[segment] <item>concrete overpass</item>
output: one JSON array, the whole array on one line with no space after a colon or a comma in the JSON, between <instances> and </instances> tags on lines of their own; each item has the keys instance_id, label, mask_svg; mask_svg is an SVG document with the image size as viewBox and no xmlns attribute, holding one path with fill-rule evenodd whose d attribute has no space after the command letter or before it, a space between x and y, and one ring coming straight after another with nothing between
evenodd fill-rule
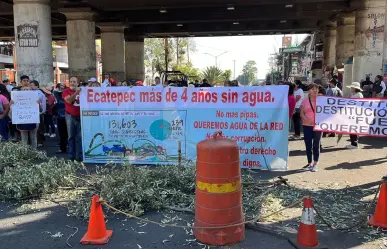
<instances>
[{"instance_id":1,"label":"concrete overpass","mask_svg":"<svg viewBox=\"0 0 387 249\"><path fill-rule=\"evenodd\" d=\"M366 73L370 72L373 76L382 73L383 45L386 0L207 0L50 0L0 0L0 40L16 39L16 53L19 74L27 74L45 84L53 81L51 40L67 40L68 46L70 74L83 78L94 77L96 73L95 38L102 38L102 59L105 71L114 73L118 79L130 78L143 79L144 37L170 37L179 36L184 37L250 35L295 33L308 33L318 31L325 31L325 66L341 65L350 56L354 56L355 79L359 80Z\"/></svg>"}]
</instances>

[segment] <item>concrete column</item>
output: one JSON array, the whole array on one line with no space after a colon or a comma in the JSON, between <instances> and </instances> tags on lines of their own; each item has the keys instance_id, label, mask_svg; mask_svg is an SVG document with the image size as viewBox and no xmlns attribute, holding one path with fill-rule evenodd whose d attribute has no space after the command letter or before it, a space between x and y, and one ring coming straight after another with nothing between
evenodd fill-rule
<instances>
[{"instance_id":1,"label":"concrete column","mask_svg":"<svg viewBox=\"0 0 387 249\"><path fill-rule=\"evenodd\" d=\"M355 2L353 5L356 9L355 32L355 49L353 63L353 71L352 80L358 82L365 80L366 75L369 75L373 80L376 75L380 75L382 71L382 64L383 44L384 34L385 12L385 6L386 0L370 0L364 1Z\"/></svg>"},{"instance_id":2,"label":"concrete column","mask_svg":"<svg viewBox=\"0 0 387 249\"><path fill-rule=\"evenodd\" d=\"M333 68L335 64L336 50L336 23L335 21L331 21L326 24L324 31L324 52L323 50L324 56L324 67L328 67Z\"/></svg>"},{"instance_id":3,"label":"concrete column","mask_svg":"<svg viewBox=\"0 0 387 249\"><path fill-rule=\"evenodd\" d=\"M336 46L336 55L335 64L337 68L343 68L345 63L349 58L349 57L353 56L355 44L354 45L355 31L355 13L351 13L349 14L345 14L339 15L337 19Z\"/></svg>"},{"instance_id":4,"label":"concrete column","mask_svg":"<svg viewBox=\"0 0 387 249\"><path fill-rule=\"evenodd\" d=\"M17 64L18 76L27 75L32 79L39 81L41 86L49 86L54 82L53 65L52 39L51 24L51 13L50 0L14 0L13 10L14 18L15 42L15 50L17 58Z\"/></svg>"},{"instance_id":5,"label":"concrete column","mask_svg":"<svg viewBox=\"0 0 387 249\"><path fill-rule=\"evenodd\" d=\"M345 86L347 86L351 85L353 81L352 82L353 66L353 57L351 57L345 62L344 66L343 81L343 89L342 87L344 97L350 97L350 89Z\"/></svg>"},{"instance_id":6,"label":"concrete column","mask_svg":"<svg viewBox=\"0 0 387 249\"><path fill-rule=\"evenodd\" d=\"M132 79L144 81L145 76L144 55L144 38L140 37L127 37L125 43L125 61L126 73L127 79Z\"/></svg>"},{"instance_id":7,"label":"concrete column","mask_svg":"<svg viewBox=\"0 0 387 249\"><path fill-rule=\"evenodd\" d=\"M98 25L101 31L102 55L102 67L104 74L109 73L118 81L122 81L126 79L125 70L125 45L124 32L125 26L119 23L115 24L111 23L102 23Z\"/></svg>"},{"instance_id":8,"label":"concrete column","mask_svg":"<svg viewBox=\"0 0 387 249\"><path fill-rule=\"evenodd\" d=\"M81 11L74 9L62 9L61 12L66 15L67 20L66 24L67 32L67 40L68 54L69 72L70 76L75 76L86 81L92 77L96 77L96 54L95 31L95 24L94 19L95 13L90 11Z\"/></svg>"},{"instance_id":9,"label":"concrete column","mask_svg":"<svg viewBox=\"0 0 387 249\"><path fill-rule=\"evenodd\" d=\"M382 60L383 74L384 82L387 82L387 28L384 28L384 34L383 51L383 62ZM387 10L387 0L386 0L385 7L385 25L387 22L387 14L386 16Z\"/></svg>"}]
</instances>

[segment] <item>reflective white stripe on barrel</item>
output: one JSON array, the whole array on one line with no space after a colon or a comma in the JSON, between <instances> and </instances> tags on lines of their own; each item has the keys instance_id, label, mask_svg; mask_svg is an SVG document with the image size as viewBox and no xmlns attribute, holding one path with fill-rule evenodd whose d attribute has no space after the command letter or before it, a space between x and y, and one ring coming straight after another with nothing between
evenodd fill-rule
<instances>
[{"instance_id":1,"label":"reflective white stripe on barrel","mask_svg":"<svg viewBox=\"0 0 387 249\"><path fill-rule=\"evenodd\" d=\"M314 215L313 212L313 208L304 208L303 211L301 219L301 223L305 224L306 225L314 225L315 223Z\"/></svg>"}]
</instances>

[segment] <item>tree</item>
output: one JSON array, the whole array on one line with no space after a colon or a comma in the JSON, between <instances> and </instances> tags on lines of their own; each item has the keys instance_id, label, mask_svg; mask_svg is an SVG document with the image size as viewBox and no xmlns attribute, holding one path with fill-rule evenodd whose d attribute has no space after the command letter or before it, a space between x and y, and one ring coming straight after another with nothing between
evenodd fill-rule
<instances>
[{"instance_id":1,"label":"tree","mask_svg":"<svg viewBox=\"0 0 387 249\"><path fill-rule=\"evenodd\" d=\"M265 77L266 83L270 83L269 82L273 84L276 82L280 81L282 79L282 75L281 71L278 71L275 70L271 71L266 74L266 79Z\"/></svg>"},{"instance_id":2,"label":"tree","mask_svg":"<svg viewBox=\"0 0 387 249\"><path fill-rule=\"evenodd\" d=\"M166 52L165 43L165 38L150 38L144 40L145 58L145 65L147 69L147 73L151 74L153 79L156 73L160 75L162 71L175 70L182 70L188 73L196 75L198 74L198 70L196 68L196 73L189 59L189 54L196 52L196 46L195 41L191 38L167 38L168 45ZM168 68L166 68L166 53L167 51L167 56Z\"/></svg>"},{"instance_id":3,"label":"tree","mask_svg":"<svg viewBox=\"0 0 387 249\"><path fill-rule=\"evenodd\" d=\"M228 70L223 71L222 76L224 81L227 81L231 79L232 71L228 69Z\"/></svg>"},{"instance_id":4,"label":"tree","mask_svg":"<svg viewBox=\"0 0 387 249\"><path fill-rule=\"evenodd\" d=\"M223 74L222 70L214 66L209 66L211 67L208 67L203 70L201 75L203 79L207 79L210 84L218 83L219 82L223 81L223 79L222 74Z\"/></svg>"},{"instance_id":5,"label":"tree","mask_svg":"<svg viewBox=\"0 0 387 249\"><path fill-rule=\"evenodd\" d=\"M187 76L199 76L199 69L193 67L193 64L190 62L188 62L188 63L176 66L173 70L180 71Z\"/></svg>"},{"instance_id":6,"label":"tree","mask_svg":"<svg viewBox=\"0 0 387 249\"><path fill-rule=\"evenodd\" d=\"M248 82L251 82L255 80L258 72L258 70L256 66L256 62L252 60L248 60L250 61L247 61L242 70L243 75L246 76L247 76Z\"/></svg>"},{"instance_id":7,"label":"tree","mask_svg":"<svg viewBox=\"0 0 387 249\"><path fill-rule=\"evenodd\" d=\"M237 80L243 85L247 85L252 82L256 80L256 77L258 70L256 66L256 62L252 60L250 60L246 62L247 63L243 66L242 73L242 74L237 77Z\"/></svg>"},{"instance_id":8,"label":"tree","mask_svg":"<svg viewBox=\"0 0 387 249\"><path fill-rule=\"evenodd\" d=\"M161 72L166 70L165 65L165 50L164 39L158 38L154 38L150 39L145 39L144 44L144 48L145 52L144 56L145 62L144 60L145 65L150 73L151 73L153 79L156 73L160 74ZM172 60L169 55L168 61ZM171 45L168 50L172 49Z\"/></svg>"}]
</instances>

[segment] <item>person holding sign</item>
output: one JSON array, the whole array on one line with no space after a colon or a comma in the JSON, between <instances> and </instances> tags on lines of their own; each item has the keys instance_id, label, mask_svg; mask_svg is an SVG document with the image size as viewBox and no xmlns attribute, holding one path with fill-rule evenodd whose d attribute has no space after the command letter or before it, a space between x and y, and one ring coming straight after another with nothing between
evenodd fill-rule
<instances>
[{"instance_id":1,"label":"person holding sign","mask_svg":"<svg viewBox=\"0 0 387 249\"><path fill-rule=\"evenodd\" d=\"M318 131L314 131L316 107L316 99L318 95L319 91L319 87L316 83L311 83L308 87L309 96L302 101L301 104L300 115L302 120L303 126L304 136L304 140L306 148L307 160L308 161L307 165L302 168L306 170L311 170L312 172L316 172L320 154L320 145L321 141L322 133Z\"/></svg>"},{"instance_id":2,"label":"person holding sign","mask_svg":"<svg viewBox=\"0 0 387 249\"><path fill-rule=\"evenodd\" d=\"M363 96L361 86L359 82L354 82L349 86L346 87L351 89L351 98L358 98L356 99L363 98ZM358 149L358 135L350 135L350 139L351 143L350 145L346 146L346 148L351 149Z\"/></svg>"},{"instance_id":3,"label":"person holding sign","mask_svg":"<svg viewBox=\"0 0 387 249\"><path fill-rule=\"evenodd\" d=\"M33 149L37 149L37 135L38 123L28 123L30 124L21 123L17 122L16 127L20 132L21 134L21 141L26 144L28 144L29 139L30 140L30 144ZM17 111L12 109L17 103L18 100L14 98L14 99L10 101L11 108L10 113L13 111ZM36 101L39 107L39 112L43 111L42 110L42 106L41 102L38 98L38 94L36 99ZM21 87L21 91L30 91L32 90L29 86ZM13 120L14 122L14 117Z\"/></svg>"}]
</instances>

